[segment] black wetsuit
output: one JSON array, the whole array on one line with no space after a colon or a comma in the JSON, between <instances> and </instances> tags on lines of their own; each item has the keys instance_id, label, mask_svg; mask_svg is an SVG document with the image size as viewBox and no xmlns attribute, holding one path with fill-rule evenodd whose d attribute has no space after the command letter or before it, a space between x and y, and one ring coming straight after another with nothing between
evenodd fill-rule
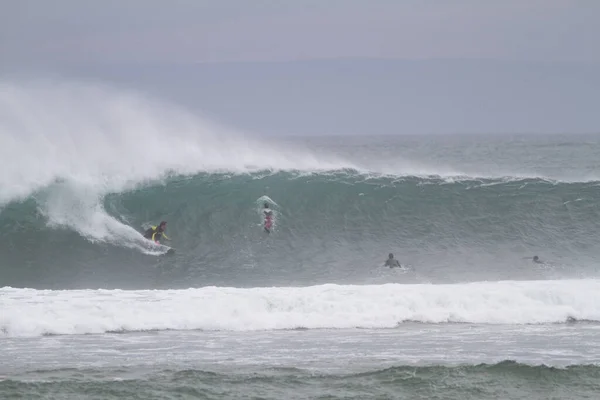
<instances>
[{"instance_id":1,"label":"black wetsuit","mask_svg":"<svg viewBox=\"0 0 600 400\"><path fill-rule=\"evenodd\" d=\"M163 234L164 231L159 227L151 227L145 232L144 237L153 241L158 241L162 238Z\"/></svg>"}]
</instances>

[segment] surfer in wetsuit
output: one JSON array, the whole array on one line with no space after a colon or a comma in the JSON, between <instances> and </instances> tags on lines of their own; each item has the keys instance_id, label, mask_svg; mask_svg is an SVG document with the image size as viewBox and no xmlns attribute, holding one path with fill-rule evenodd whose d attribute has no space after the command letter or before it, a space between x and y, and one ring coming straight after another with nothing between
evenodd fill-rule
<instances>
[{"instance_id":1,"label":"surfer in wetsuit","mask_svg":"<svg viewBox=\"0 0 600 400\"><path fill-rule=\"evenodd\" d=\"M544 264L543 263L536 254L534 257L533 255L533 259L532 259L534 263L540 264Z\"/></svg>"},{"instance_id":2,"label":"surfer in wetsuit","mask_svg":"<svg viewBox=\"0 0 600 400\"><path fill-rule=\"evenodd\" d=\"M144 234L145 238L153 241L158 244L160 244L160 240L164 237L165 239L170 240L166 235L164 232L166 231L167 223L166 221L161 221L161 222L157 228L157 226L153 226L147 230Z\"/></svg>"},{"instance_id":3,"label":"surfer in wetsuit","mask_svg":"<svg viewBox=\"0 0 600 400\"><path fill-rule=\"evenodd\" d=\"M263 212L265 215L264 226L264 230L268 233L270 233L272 227L273 221L273 213L271 209L269 207L268 203L264 203L264 208Z\"/></svg>"},{"instance_id":4,"label":"surfer in wetsuit","mask_svg":"<svg viewBox=\"0 0 600 400\"><path fill-rule=\"evenodd\" d=\"M387 266L391 268L397 267L401 267L401 265L398 260L394 259L394 255L391 253L389 253L389 257L385 262L385 266Z\"/></svg>"}]
</instances>

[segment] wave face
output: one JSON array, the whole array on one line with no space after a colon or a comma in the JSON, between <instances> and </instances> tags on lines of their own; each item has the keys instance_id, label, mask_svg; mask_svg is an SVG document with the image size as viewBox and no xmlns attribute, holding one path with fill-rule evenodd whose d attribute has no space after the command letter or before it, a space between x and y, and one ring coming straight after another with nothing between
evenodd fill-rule
<instances>
[{"instance_id":1,"label":"wave face","mask_svg":"<svg viewBox=\"0 0 600 400\"><path fill-rule=\"evenodd\" d=\"M579 277L596 276L598 210L595 200L600 194L596 183L551 183L537 179L512 181L484 180L449 181L437 178L367 176L351 171L306 174L285 172L268 172L237 175L204 173L186 178L170 178L166 183L98 197L64 183L53 184L27 200L6 206L0 217L3 228L0 246L4 261L0 276L5 285L54 288L97 287L145 288L221 285L249 286L328 283L372 283L392 281L437 282L552 277ZM177 252L173 258L147 255L139 236L143 226L163 219L169 222L168 233ZM270 236L262 231L261 210L265 186L275 206L275 228ZM409 268L393 271L379 268L390 251ZM538 265L524 258L538 253L546 263Z\"/></svg>"},{"instance_id":2,"label":"wave face","mask_svg":"<svg viewBox=\"0 0 600 400\"><path fill-rule=\"evenodd\" d=\"M593 175L597 168L598 138L504 138L462 139L409 137L403 139L359 138L295 141L248 137L148 97L90 84L33 82L23 83L2 82L0 89L0 154L6 163L0 174L0 221L1 285L42 289L111 288L131 289L200 287L213 285L238 287L337 284L442 283L489 280L597 278L598 181ZM140 234L145 226L167 219L175 255L168 257L149 247ZM275 210L275 229L269 236L262 231L260 209L267 200ZM390 251L407 267L393 270L380 267ZM538 254L546 262L537 265L524 258Z\"/></svg>"}]
</instances>

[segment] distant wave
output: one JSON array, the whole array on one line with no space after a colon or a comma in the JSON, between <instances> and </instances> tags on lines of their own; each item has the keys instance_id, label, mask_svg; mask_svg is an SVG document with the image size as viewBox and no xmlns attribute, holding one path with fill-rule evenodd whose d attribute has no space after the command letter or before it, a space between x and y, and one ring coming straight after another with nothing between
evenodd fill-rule
<instances>
[{"instance_id":1,"label":"distant wave","mask_svg":"<svg viewBox=\"0 0 600 400\"><path fill-rule=\"evenodd\" d=\"M0 324L3 334L12 337L54 334L79 334L150 330L230 330L241 331L287 329L393 328L405 321L419 321L425 323L533 324L564 323L572 319L592 321L600 321L600 311L597 306L597 294L600 289L600 280L565 280L561 281L538 281L479 283L445 285L404 285L394 284L357 286L332 284L301 288L285 287L243 289L220 287L210 287L182 290L82 290L60 291L0 288L0 306L4 311Z\"/></svg>"},{"instance_id":2,"label":"distant wave","mask_svg":"<svg viewBox=\"0 0 600 400\"><path fill-rule=\"evenodd\" d=\"M537 375L541 373L546 373L550 375L571 375L576 376L580 373L594 375L600 373L600 365L595 365L591 364L585 365L578 364L559 367L540 364L528 364L511 360L505 360L495 363L485 363L474 365L465 365L443 366L442 365L418 366L397 366L380 370L354 374L353 375L357 377L378 377L382 378L397 375L416 375L416 373L424 375L433 375L446 373L459 374L499 374L530 375Z\"/></svg>"},{"instance_id":3,"label":"distant wave","mask_svg":"<svg viewBox=\"0 0 600 400\"><path fill-rule=\"evenodd\" d=\"M587 399L594 398L600 389L597 382L600 375L600 365L572 365L560 368L543 365L528 365L508 360L492 364L467 365L453 366L399 365L395 367L353 374L352 368L341 372L321 371L315 368L297 368L257 365L248 366L236 364L236 368L169 365L168 369L159 367L136 369L134 373L124 368L99 367L89 368L62 368L38 370L5 378L0 375L0 390L9 397L42 397L49 393L62 397L81 393L80 397L91 396L107 398L117 393L122 397L171 397L174 392L194 393L192 396L212 398L217 397L232 398L257 397L266 399L295 398L339 398L341 391L347 398L430 398L459 399L552 398Z\"/></svg>"}]
</instances>

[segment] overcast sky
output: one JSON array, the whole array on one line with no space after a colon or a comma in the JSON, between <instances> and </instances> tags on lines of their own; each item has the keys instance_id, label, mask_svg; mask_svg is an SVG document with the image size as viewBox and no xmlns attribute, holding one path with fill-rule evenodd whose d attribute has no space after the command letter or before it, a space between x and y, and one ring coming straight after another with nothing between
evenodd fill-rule
<instances>
[{"instance_id":1,"label":"overcast sky","mask_svg":"<svg viewBox=\"0 0 600 400\"><path fill-rule=\"evenodd\" d=\"M257 0L112 0L96 1L74 0L2 0L0 16L1 62L19 63L56 62L150 62L267 61L314 58L363 57L404 58L486 58L564 61L600 61L600 0Z\"/></svg>"},{"instance_id":2,"label":"overcast sky","mask_svg":"<svg viewBox=\"0 0 600 400\"><path fill-rule=\"evenodd\" d=\"M239 128L262 132L326 133L467 132L600 132L600 18L600 0L159 0L0 0L0 72L51 71L98 78L127 86L141 87L216 117ZM264 64L210 67L213 62L260 61ZM347 59L322 63L268 63L315 59Z\"/></svg>"}]
</instances>

